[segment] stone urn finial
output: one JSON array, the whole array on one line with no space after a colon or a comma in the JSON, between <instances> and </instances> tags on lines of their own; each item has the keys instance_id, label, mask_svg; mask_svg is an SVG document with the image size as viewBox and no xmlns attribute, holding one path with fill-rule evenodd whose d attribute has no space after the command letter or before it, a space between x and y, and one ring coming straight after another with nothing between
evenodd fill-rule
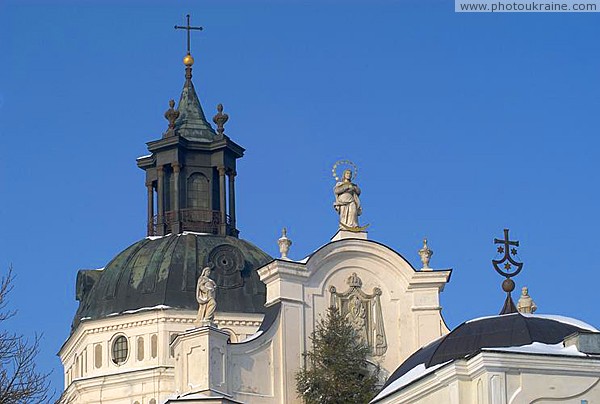
<instances>
[{"instance_id":1,"label":"stone urn finial","mask_svg":"<svg viewBox=\"0 0 600 404\"><path fill-rule=\"evenodd\" d=\"M289 260L288 256L287 255L292 244L292 242L287 236L287 229L284 227L282 230L282 235L278 240L279 249L281 254L281 259L288 260Z\"/></svg>"},{"instance_id":2,"label":"stone urn finial","mask_svg":"<svg viewBox=\"0 0 600 404\"><path fill-rule=\"evenodd\" d=\"M213 117L213 121L217 126L217 132L219 137L223 137L224 133L224 124L228 121L229 117L226 113L223 113L223 105L218 103L217 108L217 114Z\"/></svg>"},{"instance_id":3,"label":"stone urn finial","mask_svg":"<svg viewBox=\"0 0 600 404\"><path fill-rule=\"evenodd\" d=\"M168 130L164 133L164 137L168 137L176 135L175 134L175 123L180 114L180 112L174 109L175 103L175 102L172 98L169 102L169 109L165 112L164 117L169 121Z\"/></svg>"},{"instance_id":4,"label":"stone urn finial","mask_svg":"<svg viewBox=\"0 0 600 404\"><path fill-rule=\"evenodd\" d=\"M423 265L421 269L424 270L431 270L429 264L431 257L433 254L433 250L430 249L427 244L427 238L424 238L423 242L423 246L419 251L418 249L418 254L419 254Z\"/></svg>"}]
</instances>

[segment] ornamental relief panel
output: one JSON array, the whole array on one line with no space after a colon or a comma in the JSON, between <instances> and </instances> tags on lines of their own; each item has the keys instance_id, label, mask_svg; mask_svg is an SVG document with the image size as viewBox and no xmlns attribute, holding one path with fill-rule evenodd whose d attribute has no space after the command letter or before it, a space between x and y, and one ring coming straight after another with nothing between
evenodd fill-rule
<instances>
[{"instance_id":1,"label":"ornamental relief panel","mask_svg":"<svg viewBox=\"0 0 600 404\"><path fill-rule=\"evenodd\" d=\"M242 270L244 269L245 263L243 253L235 246L226 244L222 244L214 248L208 255L207 265L212 267L216 284L221 288L228 289L232 289L242 287L244 283L242 276Z\"/></svg>"},{"instance_id":2,"label":"ornamental relief panel","mask_svg":"<svg viewBox=\"0 0 600 404\"><path fill-rule=\"evenodd\" d=\"M348 290L342 293L338 292L336 286L330 286L329 290L331 294L331 298L330 305L338 309L341 314L355 330L357 337L370 348L374 356L381 356L387 351L387 344L384 327L380 298L382 293L381 289L377 287L373 288L373 292L369 295L362 290L362 281L355 272L347 278Z\"/></svg>"}]
</instances>

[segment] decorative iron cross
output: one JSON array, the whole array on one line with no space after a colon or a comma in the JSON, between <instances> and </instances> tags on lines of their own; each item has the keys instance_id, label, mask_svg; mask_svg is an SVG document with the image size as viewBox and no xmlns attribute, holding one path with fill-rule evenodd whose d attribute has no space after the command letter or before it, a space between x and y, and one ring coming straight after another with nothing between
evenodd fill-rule
<instances>
[{"instance_id":1,"label":"decorative iron cross","mask_svg":"<svg viewBox=\"0 0 600 404\"><path fill-rule=\"evenodd\" d=\"M204 27L194 27L190 25L190 15L188 14L186 15L187 21L187 25L185 26L181 26L175 25L174 28L177 29L185 29L187 32L187 53L189 56L190 52L190 41L191 43L190 32L192 30L197 30L202 31Z\"/></svg>"},{"instance_id":2,"label":"decorative iron cross","mask_svg":"<svg viewBox=\"0 0 600 404\"><path fill-rule=\"evenodd\" d=\"M517 262L511 255L516 255L518 250L514 247L519 247L519 241L510 241L509 236L509 229L504 229L504 240L494 239L494 244L503 244L497 248L498 253L505 253L501 260L492 260L494 268L498 273L508 278L515 276L522 270L523 263ZM514 271L510 272L513 268L514 265ZM501 264L503 268L500 267Z\"/></svg>"}]
</instances>

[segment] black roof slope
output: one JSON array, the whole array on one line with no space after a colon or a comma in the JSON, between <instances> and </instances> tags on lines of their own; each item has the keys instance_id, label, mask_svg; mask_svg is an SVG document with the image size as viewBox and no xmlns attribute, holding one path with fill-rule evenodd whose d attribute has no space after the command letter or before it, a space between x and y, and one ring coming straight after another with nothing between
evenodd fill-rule
<instances>
[{"instance_id":1,"label":"black roof slope","mask_svg":"<svg viewBox=\"0 0 600 404\"><path fill-rule=\"evenodd\" d=\"M483 348L494 348L529 345L534 342L549 344L557 344L570 334L589 330L558 320L515 313L511 314L488 317L463 323L448 334L419 349L397 368L388 379L380 391L382 391L389 385L420 364L424 364L426 368L453 360L468 357L477 353Z\"/></svg>"}]
</instances>

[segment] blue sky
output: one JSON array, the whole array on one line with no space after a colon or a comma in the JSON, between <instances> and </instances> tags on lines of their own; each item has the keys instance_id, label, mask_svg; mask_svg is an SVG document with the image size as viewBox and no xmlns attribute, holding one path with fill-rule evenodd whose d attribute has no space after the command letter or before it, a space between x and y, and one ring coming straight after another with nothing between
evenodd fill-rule
<instances>
[{"instance_id":1,"label":"blue sky","mask_svg":"<svg viewBox=\"0 0 600 404\"><path fill-rule=\"evenodd\" d=\"M134 158L146 154L145 142L159 138L168 125L163 116L170 98L178 99L184 80L185 33L173 31L173 24L183 24L186 12L206 30L193 36L194 81L207 116L212 116L220 101L230 116L225 132L248 151L237 167L237 212L241 236L275 256L281 227L287 226L293 243L290 255L298 260L328 241L336 229L330 168L337 159L352 159L358 166L364 212L361 223L371 223L369 237L393 247L417 267L422 236L429 237L434 268L454 268L451 281L442 295L443 314L450 328L476 316L496 314L502 306L501 278L493 271L494 241L506 226L521 243L519 255L526 265L515 283L528 286L540 312L573 316L600 327L598 310L600 199L597 177L600 50L600 14L455 14L452 1L235 1L143 1L4 1L0 3L0 224L0 268L4 271L12 264L17 275L10 301L19 313L8 326L27 335L44 332L40 366L53 372L53 387L62 391L62 371L56 353L67 337L75 310L74 288L77 269L102 267L121 250L145 236L145 192L143 172L136 167Z\"/></svg>"}]
</instances>

